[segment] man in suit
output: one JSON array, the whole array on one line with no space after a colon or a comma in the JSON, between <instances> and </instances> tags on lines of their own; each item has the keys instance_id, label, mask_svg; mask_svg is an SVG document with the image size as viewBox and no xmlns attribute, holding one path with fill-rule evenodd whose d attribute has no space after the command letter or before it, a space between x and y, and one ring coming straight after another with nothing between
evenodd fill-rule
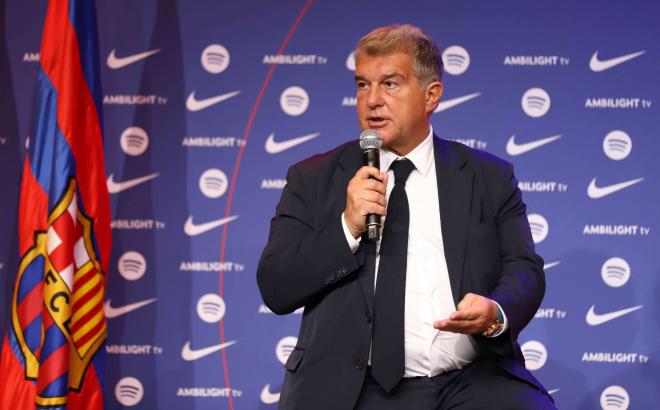
<instances>
[{"instance_id":1,"label":"man in suit","mask_svg":"<svg viewBox=\"0 0 660 410\"><path fill-rule=\"evenodd\" d=\"M429 121L442 96L442 62L436 44L416 26L396 25L378 28L359 40L356 52L357 111L360 128L377 130L382 138L379 169L363 166L362 153L357 142L346 143L329 152L309 158L291 167L256 274L265 305L280 315L305 307L298 342L286 363L286 374L280 402L281 409L553 409L552 398L525 367L516 338L540 306L545 287L542 259L536 255L522 199L511 165L489 154L435 137ZM366 215L379 214L385 221L381 240L375 243L364 236Z\"/></svg>"}]
</instances>

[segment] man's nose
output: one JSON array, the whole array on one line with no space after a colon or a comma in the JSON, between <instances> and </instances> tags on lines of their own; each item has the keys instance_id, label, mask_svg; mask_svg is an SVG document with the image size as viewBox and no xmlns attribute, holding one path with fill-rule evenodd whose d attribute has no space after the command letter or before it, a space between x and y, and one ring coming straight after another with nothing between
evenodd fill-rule
<instances>
[{"instance_id":1,"label":"man's nose","mask_svg":"<svg viewBox=\"0 0 660 410\"><path fill-rule=\"evenodd\" d=\"M375 108L383 105L384 103L383 96L383 92L380 87L374 86L376 87L372 87L368 90L367 99L367 105L371 108Z\"/></svg>"}]
</instances>

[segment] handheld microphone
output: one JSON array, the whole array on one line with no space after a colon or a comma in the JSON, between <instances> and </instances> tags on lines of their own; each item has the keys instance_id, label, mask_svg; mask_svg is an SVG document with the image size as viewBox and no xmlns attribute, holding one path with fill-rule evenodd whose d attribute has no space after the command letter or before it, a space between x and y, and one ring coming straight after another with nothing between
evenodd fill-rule
<instances>
[{"instance_id":1,"label":"handheld microphone","mask_svg":"<svg viewBox=\"0 0 660 410\"><path fill-rule=\"evenodd\" d=\"M380 158L379 151L382 145L382 140L379 132L371 129L367 129L360 134L359 141L360 147L363 151L363 164L380 169ZM380 215L374 214L368 214L366 219L367 235L368 240L376 242L380 239L381 231Z\"/></svg>"}]
</instances>

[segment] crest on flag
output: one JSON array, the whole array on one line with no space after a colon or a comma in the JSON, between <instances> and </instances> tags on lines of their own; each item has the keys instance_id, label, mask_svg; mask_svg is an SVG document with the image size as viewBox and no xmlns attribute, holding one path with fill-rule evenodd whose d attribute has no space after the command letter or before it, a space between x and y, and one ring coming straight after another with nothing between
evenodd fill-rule
<instances>
[{"instance_id":1,"label":"crest on flag","mask_svg":"<svg viewBox=\"0 0 660 410\"><path fill-rule=\"evenodd\" d=\"M22 358L25 364L25 378L37 381L45 388L63 378L62 385L38 392L37 403L41 405L57 405L66 403L66 394L69 389L76 391L80 389L84 374L94 354L98 351L106 337L106 321L103 313L104 287L104 275L92 242L92 221L78 207L75 179L71 179L68 187L49 215L47 231L35 233L34 246L21 259L12 307L12 323ZM59 365L60 369L47 369L45 380L38 380L40 362L46 365L48 357L43 356L57 355L60 350L69 357L58 360L59 364L68 362L68 367ZM68 373L68 379L61 377ZM41 347L42 337L45 343Z\"/></svg>"}]
</instances>

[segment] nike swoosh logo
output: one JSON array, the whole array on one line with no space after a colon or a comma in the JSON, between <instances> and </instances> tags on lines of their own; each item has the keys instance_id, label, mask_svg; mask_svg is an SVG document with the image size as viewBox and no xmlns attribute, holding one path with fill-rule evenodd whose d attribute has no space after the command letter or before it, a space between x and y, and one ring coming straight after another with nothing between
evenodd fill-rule
<instances>
[{"instance_id":1,"label":"nike swoosh logo","mask_svg":"<svg viewBox=\"0 0 660 410\"><path fill-rule=\"evenodd\" d=\"M229 217L211 221L201 224L194 224L192 216L189 217L186 222L184 228L185 233L190 236L195 236L201 234L218 227L235 220L240 216L235 215Z\"/></svg>"},{"instance_id":2,"label":"nike swoosh logo","mask_svg":"<svg viewBox=\"0 0 660 410\"><path fill-rule=\"evenodd\" d=\"M555 261L550 263L544 264L544 268L543 266L544 271L552 268L553 267L558 266L556 265L560 264L560 261Z\"/></svg>"},{"instance_id":3,"label":"nike swoosh logo","mask_svg":"<svg viewBox=\"0 0 660 410\"><path fill-rule=\"evenodd\" d=\"M594 199L598 199L616 192L636 184L644 180L643 176L642 178L639 178L623 182L607 186L599 187L596 184L596 178L592 179L588 187L587 193L590 198Z\"/></svg>"},{"instance_id":4,"label":"nike swoosh logo","mask_svg":"<svg viewBox=\"0 0 660 410\"><path fill-rule=\"evenodd\" d=\"M607 70L616 66L643 55L646 51L641 51L610 59L606 60L598 60L598 50L592 56L590 62L590 69L595 72L599 72Z\"/></svg>"},{"instance_id":5,"label":"nike swoosh logo","mask_svg":"<svg viewBox=\"0 0 660 410\"><path fill-rule=\"evenodd\" d=\"M136 186L153 179L159 176L159 173L155 173L148 175L128 180L122 182L118 182L114 181L114 174L110 175L107 180L107 188L110 194L116 194Z\"/></svg>"},{"instance_id":6,"label":"nike swoosh logo","mask_svg":"<svg viewBox=\"0 0 660 410\"><path fill-rule=\"evenodd\" d=\"M236 91L200 100L197 100L195 96L195 90L189 96L186 102L186 106L189 111L199 111L214 105L238 95L241 91Z\"/></svg>"},{"instance_id":7,"label":"nike swoosh logo","mask_svg":"<svg viewBox=\"0 0 660 410\"><path fill-rule=\"evenodd\" d=\"M521 144L517 144L515 141L515 135L512 135L509 139L506 146L506 151L508 155L515 156L520 155L550 143L562 137L561 135L557 135L540 139L533 141Z\"/></svg>"},{"instance_id":8,"label":"nike swoosh logo","mask_svg":"<svg viewBox=\"0 0 660 410\"><path fill-rule=\"evenodd\" d=\"M184 360L189 361L193 361L201 358L213 353L221 350L236 343L236 340L227 342L200 349L195 350L191 349L190 342L186 342L181 351L181 356Z\"/></svg>"},{"instance_id":9,"label":"nike swoosh logo","mask_svg":"<svg viewBox=\"0 0 660 410\"><path fill-rule=\"evenodd\" d=\"M110 298L107 300L104 307L105 314L108 319L115 318L136 310L152 303L156 301L156 298L153 298L126 305L119 307L112 307Z\"/></svg>"},{"instance_id":10,"label":"nike swoosh logo","mask_svg":"<svg viewBox=\"0 0 660 410\"><path fill-rule=\"evenodd\" d=\"M641 309L643 305L636 306L603 314L596 314L594 311L595 305L592 305L586 316L586 323L591 326L597 326L635 311Z\"/></svg>"},{"instance_id":11,"label":"nike swoosh logo","mask_svg":"<svg viewBox=\"0 0 660 410\"><path fill-rule=\"evenodd\" d=\"M274 133L270 134L265 143L265 149L268 153L272 154L276 154L284 151L317 137L321 133L316 133L305 135L300 137L294 138L284 141L276 142L274 138Z\"/></svg>"},{"instance_id":12,"label":"nike swoosh logo","mask_svg":"<svg viewBox=\"0 0 660 410\"><path fill-rule=\"evenodd\" d=\"M261 401L265 404L272 404L278 402L280 398L280 393L271 393L270 390L270 386L268 383L262 390L260 396Z\"/></svg>"},{"instance_id":13,"label":"nike swoosh logo","mask_svg":"<svg viewBox=\"0 0 660 410\"><path fill-rule=\"evenodd\" d=\"M559 391L560 390L558 387L557 389L549 390L548 391L549 394L551 395Z\"/></svg>"},{"instance_id":14,"label":"nike swoosh logo","mask_svg":"<svg viewBox=\"0 0 660 410\"><path fill-rule=\"evenodd\" d=\"M449 100L445 100L440 102L434 112L436 113L441 112L458 105L468 101L477 97L481 95L481 92L471 94L460 97L457 97Z\"/></svg>"},{"instance_id":15,"label":"nike swoosh logo","mask_svg":"<svg viewBox=\"0 0 660 410\"><path fill-rule=\"evenodd\" d=\"M108 56L107 60L107 64L109 68L114 69L119 69L139 61L147 58L161 51L161 49L156 49L144 52L121 58L116 57L116 52L114 48Z\"/></svg>"}]
</instances>

